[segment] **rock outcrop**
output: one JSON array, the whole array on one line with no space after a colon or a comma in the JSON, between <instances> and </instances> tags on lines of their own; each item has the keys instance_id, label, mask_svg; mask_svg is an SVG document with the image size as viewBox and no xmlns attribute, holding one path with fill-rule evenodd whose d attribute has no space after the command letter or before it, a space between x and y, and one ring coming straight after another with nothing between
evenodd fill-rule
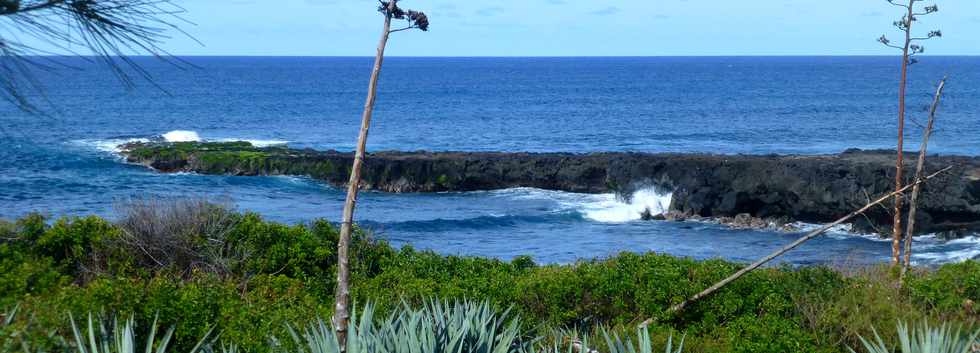
<instances>
[{"instance_id":1,"label":"rock outcrop","mask_svg":"<svg viewBox=\"0 0 980 353\"><path fill-rule=\"evenodd\" d=\"M626 196L641 188L656 186L673 192L672 213L703 217L740 217L742 221L754 219L776 219L809 222L829 222L865 204L872 198L891 192L894 178L894 152L849 150L841 154L808 156L611 153L576 154L552 153L373 152L366 158L363 185L365 189L389 192L428 192L490 190L517 187L529 187L585 193L616 192ZM129 162L145 165L163 172L194 172L206 174L258 175L306 175L338 186L347 183L353 156L349 153L280 147L257 148L245 143L137 143L123 146L123 153ZM953 234L980 230L980 157L932 156L927 161L927 169L933 171L952 165L954 169L923 186L917 223L919 232ZM855 223L859 230L891 229L887 205L871 211ZM914 155L909 154L909 169L913 169Z\"/></svg>"}]
</instances>

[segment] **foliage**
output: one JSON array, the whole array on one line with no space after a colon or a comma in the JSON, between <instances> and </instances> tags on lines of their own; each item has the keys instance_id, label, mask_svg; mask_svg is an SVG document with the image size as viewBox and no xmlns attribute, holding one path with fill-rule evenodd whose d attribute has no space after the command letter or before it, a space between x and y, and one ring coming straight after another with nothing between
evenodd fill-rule
<instances>
[{"instance_id":1,"label":"foliage","mask_svg":"<svg viewBox=\"0 0 980 353\"><path fill-rule=\"evenodd\" d=\"M537 335L559 328L609 326L620 337L633 336L636 323L651 317L656 319L648 331L655 346L662 347L672 333L683 332L685 350L701 352L841 352L845 346L860 346L859 336L871 337L870 327L926 319L978 324L975 304L980 298L980 263L972 261L908 273L904 289L895 288L893 274L883 267L846 273L822 267L760 269L691 307L679 316L666 315L665 309L737 270L741 265L719 260L698 261L658 254L620 254L610 258L563 265L537 265L527 256L509 262L494 259L445 256L408 247L397 249L357 231L351 255L354 303L373 303L378 316L406 312L405 305L416 307L430 306L431 298L485 302L494 307L512 307L522 333ZM208 227L187 227L190 239L210 239L240 256L219 272L214 264L184 267L173 261L169 267L150 265L136 247L118 246L125 227L92 217L48 221L35 214L0 227L0 309L20 304L20 313L13 325L32 328L27 334L39 341L52 331L71 333L65 314L85 315L90 312L131 313L138 322L149 322L158 316L160 325L176 327L171 346L180 351L190 350L211 326L221 331L223 341L247 352L269 352L268 336L289 337L284 322L301 327L332 314L337 228L325 221L290 226L264 221L259 215L229 213L230 228L205 237ZM881 334L886 342L898 339L891 330ZM601 332L596 331L593 342L604 344Z\"/></svg>"},{"instance_id":2,"label":"foliage","mask_svg":"<svg viewBox=\"0 0 980 353\"><path fill-rule=\"evenodd\" d=\"M76 348L79 353L135 353L140 347L145 347L145 353L166 353L174 332L173 326L169 329L157 340L158 325L156 317L144 342L138 340L135 330L135 322L132 317L121 326L117 318L113 320L111 328L101 319L96 326L90 313L87 322L87 334L83 334L75 322L74 318L70 317L71 326ZM194 353L200 351L211 332L207 332L189 352ZM94 329L97 325L99 330Z\"/></svg>"},{"instance_id":3,"label":"foliage","mask_svg":"<svg viewBox=\"0 0 980 353\"><path fill-rule=\"evenodd\" d=\"M974 352L980 336L980 329L973 333L964 333L961 327L945 323L938 327L932 326L925 322L912 328L903 322L898 322L897 329L900 352L905 353L969 353ZM864 336L860 338L862 345L868 353L893 353L892 345L886 344L874 329L874 341L865 340ZM848 348L851 353L857 353L852 349Z\"/></svg>"},{"instance_id":4,"label":"foliage","mask_svg":"<svg viewBox=\"0 0 980 353\"><path fill-rule=\"evenodd\" d=\"M915 276L907 281L907 285L914 300L940 312L961 313L975 318L980 316L980 307L977 303L980 299L980 262L974 261L969 261L961 263L945 265L926 275ZM959 317L942 317L951 320L964 319Z\"/></svg>"}]
</instances>

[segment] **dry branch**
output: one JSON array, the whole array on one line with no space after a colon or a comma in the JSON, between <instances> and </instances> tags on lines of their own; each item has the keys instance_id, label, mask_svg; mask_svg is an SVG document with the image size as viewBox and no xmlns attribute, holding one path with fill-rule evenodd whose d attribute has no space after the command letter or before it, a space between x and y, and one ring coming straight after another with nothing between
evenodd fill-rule
<instances>
[{"instance_id":1,"label":"dry branch","mask_svg":"<svg viewBox=\"0 0 980 353\"><path fill-rule=\"evenodd\" d=\"M931 134L933 130L936 112L938 108L947 78L944 77L940 82L935 95L934 100L931 106L927 125L923 134L923 140L920 149L915 176L916 180L920 179L924 171L924 164L927 153L927 148ZM904 279L904 275L910 266L912 238L914 234L915 221L918 197L920 190L920 184L916 184L912 189L909 207L908 223L906 229L904 248L904 265L901 271L901 279Z\"/></svg>"}]
</instances>

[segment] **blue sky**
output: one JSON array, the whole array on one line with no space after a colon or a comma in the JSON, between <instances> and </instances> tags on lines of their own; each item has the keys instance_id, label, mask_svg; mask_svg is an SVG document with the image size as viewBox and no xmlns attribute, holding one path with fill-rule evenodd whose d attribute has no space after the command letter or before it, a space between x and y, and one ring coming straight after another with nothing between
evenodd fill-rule
<instances>
[{"instance_id":1,"label":"blue sky","mask_svg":"<svg viewBox=\"0 0 980 353\"><path fill-rule=\"evenodd\" d=\"M708 55L886 55L896 53L876 43L875 39L882 34L900 37L890 23L901 16L901 9L887 4L885 0L651 0L504 0L482 1L432 0L401 0L402 7L422 10L429 14L432 25L430 32L403 32L395 34L387 54L398 56L619 56ZM264 55L373 56L383 17L374 11L377 0L184 0L180 3L189 11L185 17L196 25L184 27L205 45L177 36L166 45L175 55ZM923 18L917 25L920 33L942 28L945 37L926 44L928 54L957 55L980 55L980 0L936 0L941 12Z\"/></svg>"}]
</instances>

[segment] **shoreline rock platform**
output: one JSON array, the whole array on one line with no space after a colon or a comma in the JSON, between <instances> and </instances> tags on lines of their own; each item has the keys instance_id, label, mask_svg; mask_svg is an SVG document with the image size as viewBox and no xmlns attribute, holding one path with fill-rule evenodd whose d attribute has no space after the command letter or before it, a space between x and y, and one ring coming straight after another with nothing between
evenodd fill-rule
<instances>
[{"instance_id":1,"label":"shoreline rock platform","mask_svg":"<svg viewBox=\"0 0 980 353\"><path fill-rule=\"evenodd\" d=\"M527 187L581 193L616 193L627 202L635 190L652 187L672 194L671 217L738 218L751 224L763 220L795 221L821 223L832 221L866 204L869 200L892 191L894 180L894 151L881 150L867 151L854 149L833 155L734 155L610 152L582 154L563 153L382 151L369 154L365 160L362 187L367 190L398 193L417 192L457 192ZM287 175L308 176L336 186L344 186L349 178L352 153L289 148L284 146L259 148L245 142L151 142L124 144L121 152L128 162L143 165L164 173L181 172L242 176ZM934 179L924 186L920 195L916 234L936 233L949 238L980 231L980 157L933 155L926 159L927 172L953 165L950 172ZM853 225L856 230L870 233L878 229L891 230L891 206L886 204L858 218ZM906 152L908 181L913 178L917 153Z\"/></svg>"}]
</instances>

